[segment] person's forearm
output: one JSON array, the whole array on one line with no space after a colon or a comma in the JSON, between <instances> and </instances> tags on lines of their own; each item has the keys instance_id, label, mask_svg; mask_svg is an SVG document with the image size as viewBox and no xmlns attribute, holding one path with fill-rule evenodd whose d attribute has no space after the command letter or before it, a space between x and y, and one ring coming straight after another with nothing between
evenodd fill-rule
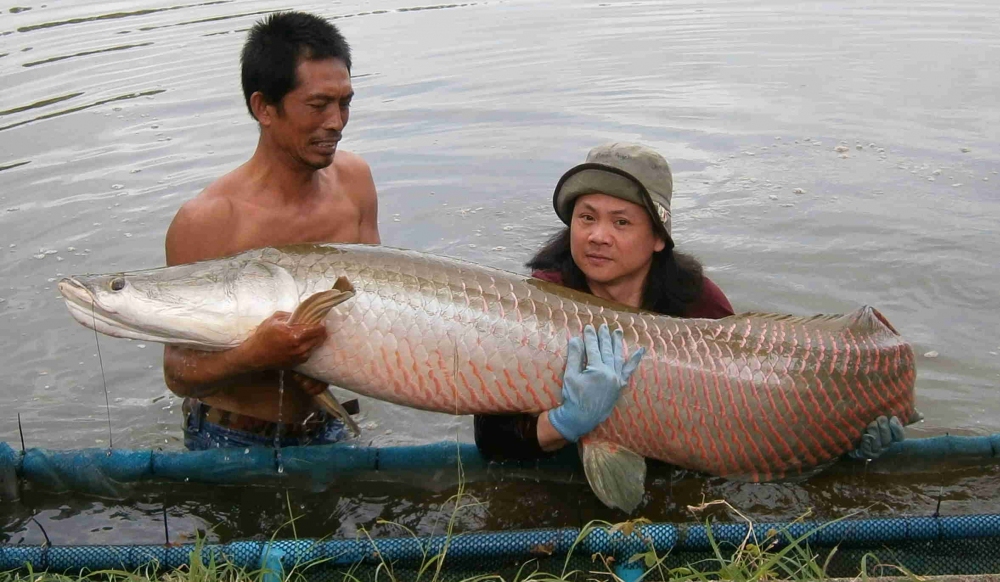
<instances>
[{"instance_id":1,"label":"person's forearm","mask_svg":"<svg viewBox=\"0 0 1000 582\"><path fill-rule=\"evenodd\" d=\"M548 410L539 416L537 424L537 437L540 448L544 451L549 452L556 450L565 446L568 442L551 424L548 418Z\"/></svg>"},{"instance_id":2,"label":"person's forearm","mask_svg":"<svg viewBox=\"0 0 1000 582\"><path fill-rule=\"evenodd\" d=\"M171 346L167 346L164 351L164 376L167 387L178 396L201 398L219 393L232 386L243 383L245 375L260 371L243 357L239 347L219 352L210 352Z\"/></svg>"}]
</instances>

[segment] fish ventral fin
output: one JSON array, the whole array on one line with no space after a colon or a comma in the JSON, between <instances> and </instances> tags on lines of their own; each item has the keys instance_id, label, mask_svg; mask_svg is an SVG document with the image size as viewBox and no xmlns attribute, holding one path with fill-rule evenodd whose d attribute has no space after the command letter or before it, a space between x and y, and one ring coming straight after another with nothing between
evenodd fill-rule
<instances>
[{"instance_id":1,"label":"fish ventral fin","mask_svg":"<svg viewBox=\"0 0 1000 582\"><path fill-rule=\"evenodd\" d=\"M354 288L346 278L342 276L336 282L333 289L316 293L306 299L298 306L289 319L289 324L318 324L324 320L332 308L354 296ZM354 436L359 436L362 430L338 400L328 390L313 397L314 401L327 413L342 420Z\"/></svg>"},{"instance_id":2,"label":"fish ventral fin","mask_svg":"<svg viewBox=\"0 0 1000 582\"><path fill-rule=\"evenodd\" d=\"M718 321L723 321L731 319L744 319L751 318L762 321L782 322L792 324L804 324L823 328L832 331L850 329L870 334L882 332L888 332L896 336L901 335L879 311L870 306L866 305L854 311L844 314L822 314L811 316L802 316L757 312L746 312L734 315Z\"/></svg>"},{"instance_id":3,"label":"fish ventral fin","mask_svg":"<svg viewBox=\"0 0 1000 582\"><path fill-rule=\"evenodd\" d=\"M646 465L645 458L622 446L606 441L591 439L585 436L581 440L579 445L586 477L592 489L600 500L607 506L620 509L628 513L633 512L641 502L644 494L644 484L646 473Z\"/></svg>"}]
</instances>

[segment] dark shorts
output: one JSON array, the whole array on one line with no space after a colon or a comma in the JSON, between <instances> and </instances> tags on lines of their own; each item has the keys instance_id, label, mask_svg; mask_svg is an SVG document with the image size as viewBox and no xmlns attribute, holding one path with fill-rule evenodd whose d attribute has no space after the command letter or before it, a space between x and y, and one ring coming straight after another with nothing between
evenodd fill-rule
<instances>
[{"instance_id":1,"label":"dark shorts","mask_svg":"<svg viewBox=\"0 0 1000 582\"><path fill-rule=\"evenodd\" d=\"M341 420L324 416L309 423L308 427L285 425L280 427L275 423L260 422L253 431L243 430L211 421L206 418L213 409L196 400L187 399L184 404L185 411L183 429L185 447L190 450L205 450L213 448L244 447L275 447L277 441L279 447L331 444L347 439L350 434ZM290 432L295 436L287 436Z\"/></svg>"}]
</instances>

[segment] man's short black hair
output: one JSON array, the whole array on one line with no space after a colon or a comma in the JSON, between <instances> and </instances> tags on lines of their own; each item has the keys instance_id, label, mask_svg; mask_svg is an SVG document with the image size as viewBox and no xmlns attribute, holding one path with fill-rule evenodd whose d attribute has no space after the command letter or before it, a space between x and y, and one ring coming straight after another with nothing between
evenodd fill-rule
<instances>
[{"instance_id":1,"label":"man's short black hair","mask_svg":"<svg viewBox=\"0 0 1000 582\"><path fill-rule=\"evenodd\" d=\"M272 104L280 104L282 98L297 86L296 68L301 59L317 60L331 58L340 59L350 72L351 67L350 46L336 27L323 18L307 13L292 11L275 13L256 23L250 31L241 54L241 69L242 86L247 107L253 117L250 98L254 92L261 92L266 102Z\"/></svg>"}]
</instances>

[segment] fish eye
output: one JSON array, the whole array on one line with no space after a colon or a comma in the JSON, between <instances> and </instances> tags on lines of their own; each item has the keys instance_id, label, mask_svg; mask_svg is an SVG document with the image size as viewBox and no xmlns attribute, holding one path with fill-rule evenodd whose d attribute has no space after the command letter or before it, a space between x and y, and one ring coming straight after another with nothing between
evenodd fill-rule
<instances>
[{"instance_id":1,"label":"fish eye","mask_svg":"<svg viewBox=\"0 0 1000 582\"><path fill-rule=\"evenodd\" d=\"M112 291L120 291L125 287L126 283L125 279L122 277L116 277L110 281L110 287Z\"/></svg>"}]
</instances>

